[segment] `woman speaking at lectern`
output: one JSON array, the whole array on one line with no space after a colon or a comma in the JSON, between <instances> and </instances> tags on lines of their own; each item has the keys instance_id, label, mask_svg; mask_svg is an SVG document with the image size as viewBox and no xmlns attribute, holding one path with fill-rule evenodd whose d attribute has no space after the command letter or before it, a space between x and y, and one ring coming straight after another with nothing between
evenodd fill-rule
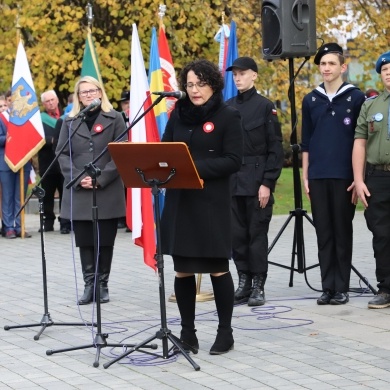
<instances>
[{"instance_id":1,"label":"woman speaking at lectern","mask_svg":"<svg viewBox=\"0 0 390 390\"><path fill-rule=\"evenodd\" d=\"M84 76L76 83L72 110L63 122L56 151L58 153L76 128L80 126L59 157L59 162L63 176L65 185L74 179L84 170L84 166L94 160L110 142L114 141L126 128L122 115L113 109L100 83L95 79L89 76ZM96 179L96 198L98 213L98 247L99 278L97 282L100 286L100 302L105 303L109 301L109 295L107 285L110 273L113 254L113 248L117 231L118 218L125 215L125 205L124 186L110 154L106 152L94 165L102 172ZM64 188L61 212L61 218L72 220L76 244L79 249L85 288L83 296L79 300L79 304L83 305L92 302L94 289L95 269L93 226L92 216L93 198L93 184L91 176L87 172L68 189ZM79 112L88 106L93 108L86 112L84 121L80 124L82 117Z\"/></svg>"},{"instance_id":2,"label":"woman speaking at lectern","mask_svg":"<svg viewBox=\"0 0 390 390\"><path fill-rule=\"evenodd\" d=\"M225 353L232 349L234 344L231 325L234 300L234 287L232 277L229 271L229 259L231 255L231 212L230 175L240 169L242 156L242 129L239 111L223 103L222 92L224 85L222 76L217 66L206 60L197 60L186 65L180 74L179 83L186 92L186 98L177 102L166 127L162 142L183 142L187 144L199 176L204 182L204 188L200 190L178 189L167 189L161 223L162 252L172 256L176 273L174 285L175 294L181 318L182 329L180 339L184 349L197 353L199 347L195 326L196 282L194 273L209 273L211 278L219 322L216 340L210 350L210 354L215 355Z\"/></svg>"}]
</instances>

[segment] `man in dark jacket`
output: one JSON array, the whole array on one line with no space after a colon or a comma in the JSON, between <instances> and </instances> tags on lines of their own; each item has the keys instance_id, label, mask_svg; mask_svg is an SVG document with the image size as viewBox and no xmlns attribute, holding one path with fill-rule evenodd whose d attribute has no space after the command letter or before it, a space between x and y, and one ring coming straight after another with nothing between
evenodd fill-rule
<instances>
[{"instance_id":1,"label":"man in dark jacket","mask_svg":"<svg viewBox=\"0 0 390 390\"><path fill-rule=\"evenodd\" d=\"M248 306L259 306L265 303L264 285L267 277L268 265L268 232L271 219L274 200L273 193L283 165L283 153L281 129L277 117L276 110L272 102L258 93L254 85L258 70L257 65L251 57L240 57L225 71L232 71L235 84L239 92L237 96L228 100L228 104L238 109L241 115L243 128L244 152L240 171L232 175L232 205L233 227L232 255L239 275L239 285L235 293L235 303L248 302Z\"/></svg>"},{"instance_id":2,"label":"man in dark jacket","mask_svg":"<svg viewBox=\"0 0 390 390\"><path fill-rule=\"evenodd\" d=\"M41 98L42 103L45 109L41 114L45 135L45 144L38 153L39 168L39 172L41 176L46 172L55 157L55 150L58 140L60 128L58 121L62 113L59 107L59 100L54 90L49 90L42 93ZM54 211L54 206L55 192L58 191L61 205L61 203L64 179L59 166L57 161L51 168L42 182L42 187L45 191L45 195L43 199L44 225L44 229L46 232L54 230L54 222L56 217ZM62 234L68 234L70 231L70 220L60 220L60 230Z\"/></svg>"}]
</instances>

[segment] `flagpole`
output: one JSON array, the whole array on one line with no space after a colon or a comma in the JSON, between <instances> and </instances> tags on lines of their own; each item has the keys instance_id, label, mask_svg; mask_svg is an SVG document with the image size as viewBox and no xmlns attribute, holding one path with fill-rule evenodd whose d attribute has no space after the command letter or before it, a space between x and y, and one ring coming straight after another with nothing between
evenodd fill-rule
<instances>
[{"instance_id":1,"label":"flagpole","mask_svg":"<svg viewBox=\"0 0 390 390\"><path fill-rule=\"evenodd\" d=\"M19 171L20 193L20 205L24 204L25 199L24 196L24 166L22 166ZM20 34L21 27L19 23L19 11L20 7L18 4L18 12L16 18L16 26L17 46L17 48L21 39L21 32ZM21 214L20 215L21 234L21 238L25 238L25 211L23 207Z\"/></svg>"}]
</instances>

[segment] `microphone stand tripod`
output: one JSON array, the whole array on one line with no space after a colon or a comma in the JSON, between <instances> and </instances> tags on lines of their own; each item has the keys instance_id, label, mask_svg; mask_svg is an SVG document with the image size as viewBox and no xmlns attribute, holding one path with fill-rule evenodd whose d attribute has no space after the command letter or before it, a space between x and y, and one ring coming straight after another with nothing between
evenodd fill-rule
<instances>
[{"instance_id":1,"label":"microphone stand tripod","mask_svg":"<svg viewBox=\"0 0 390 390\"><path fill-rule=\"evenodd\" d=\"M293 217L295 217L294 233L293 240L292 249L291 266L287 266L269 261L270 264L290 270L290 276L289 287L293 287L293 278L294 272L303 273L305 277L306 284L314 291L320 291L313 288L308 281L306 271L319 266L319 263L310 266L306 266L305 247L304 241L303 218L305 218L314 226L313 221L303 208L302 199L302 193L299 166L299 161L298 154L301 148L297 143L297 136L296 129L297 121L295 101L294 70L294 65L293 58L289 58L289 78L290 82L289 97L291 105L291 117L292 131L290 141L292 149L294 196L295 209L291 211L289 216L271 244L268 250L268 254L270 253ZM377 291L372 287L364 276L360 274L358 270L351 264L351 268L356 274L367 286L376 296ZM297 255L297 268L295 268L295 258Z\"/></svg>"},{"instance_id":2,"label":"microphone stand tripod","mask_svg":"<svg viewBox=\"0 0 390 390\"><path fill-rule=\"evenodd\" d=\"M62 326L96 326L96 323L58 323L53 321L50 315L48 305L47 278L44 232L44 222L43 199L45 195L45 190L39 186L50 171L52 167L57 161L59 156L67 145L67 141L55 157L36 185L32 190L29 196L21 207L16 216L17 217L25 207L34 194L38 197L39 205L40 228L41 254L42 269L43 289L44 309L44 313L40 322L36 323L19 325L5 325L4 330L8 330L20 328L27 328L41 326L40 331L34 336L34 340L38 340L47 327L50 327L55 325ZM70 137L71 139L79 128L83 121L82 119L78 126L73 131Z\"/></svg>"},{"instance_id":3,"label":"microphone stand tripod","mask_svg":"<svg viewBox=\"0 0 390 390\"><path fill-rule=\"evenodd\" d=\"M101 173L100 169L91 163L86 165L84 172L88 173L92 179L93 187L92 185L93 197L92 215L93 227L94 249L95 271L94 296L96 300L97 326L97 332L94 338L93 343L79 346L55 350L47 350L46 354L50 356L56 353L91 348L96 348L95 360L93 364L94 368L99 366L99 360L101 349L105 347L132 347L135 345L127 344L107 343L108 334L102 333L101 310L99 281L98 258L99 254L98 243L98 209L96 203L96 179ZM158 345L153 345L144 347L156 349ZM67 186L67 187L72 184L70 181Z\"/></svg>"}]
</instances>

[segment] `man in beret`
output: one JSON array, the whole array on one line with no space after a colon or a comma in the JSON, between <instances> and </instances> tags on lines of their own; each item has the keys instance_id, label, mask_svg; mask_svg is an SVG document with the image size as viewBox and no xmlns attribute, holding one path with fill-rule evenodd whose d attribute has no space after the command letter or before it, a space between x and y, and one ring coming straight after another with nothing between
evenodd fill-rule
<instances>
[{"instance_id":1,"label":"man in beret","mask_svg":"<svg viewBox=\"0 0 390 390\"><path fill-rule=\"evenodd\" d=\"M349 287L352 259L353 235L353 221L357 199L353 183L352 154L355 127L361 106L365 99L364 93L354 86L343 81L342 76L347 69L342 48L336 43L328 43L320 47L313 61L318 67L324 82L303 98L302 109L302 175L305 192L310 201L314 224L316 231L323 293L316 303L320 305L338 305L349 302Z\"/></svg>"},{"instance_id":2,"label":"man in beret","mask_svg":"<svg viewBox=\"0 0 390 390\"><path fill-rule=\"evenodd\" d=\"M284 159L281 129L274 104L269 100L258 93L254 85L258 75L258 68L256 63L251 57L238 57L226 71L233 71L233 78L239 94L226 102L240 112L243 128L244 154L240 171L232 175L232 218L233 223L232 236L232 256L236 266L239 277L239 284L234 297L236 303L248 302L248 306L259 306L265 303L264 285L267 277L268 265L268 232L271 219L274 201L273 192L282 168Z\"/></svg>"},{"instance_id":3,"label":"man in beret","mask_svg":"<svg viewBox=\"0 0 390 390\"><path fill-rule=\"evenodd\" d=\"M376 62L376 72L380 74L384 88L384 91L377 96L366 100L361 109L356 128L353 152L353 164L354 178L357 194L365 207L365 215L367 226L373 235L373 247L376 264L376 275L378 283L378 294L368 302L368 308L375 309L382 309L390 306L390 173L390 97L390 51L381 55Z\"/></svg>"}]
</instances>

